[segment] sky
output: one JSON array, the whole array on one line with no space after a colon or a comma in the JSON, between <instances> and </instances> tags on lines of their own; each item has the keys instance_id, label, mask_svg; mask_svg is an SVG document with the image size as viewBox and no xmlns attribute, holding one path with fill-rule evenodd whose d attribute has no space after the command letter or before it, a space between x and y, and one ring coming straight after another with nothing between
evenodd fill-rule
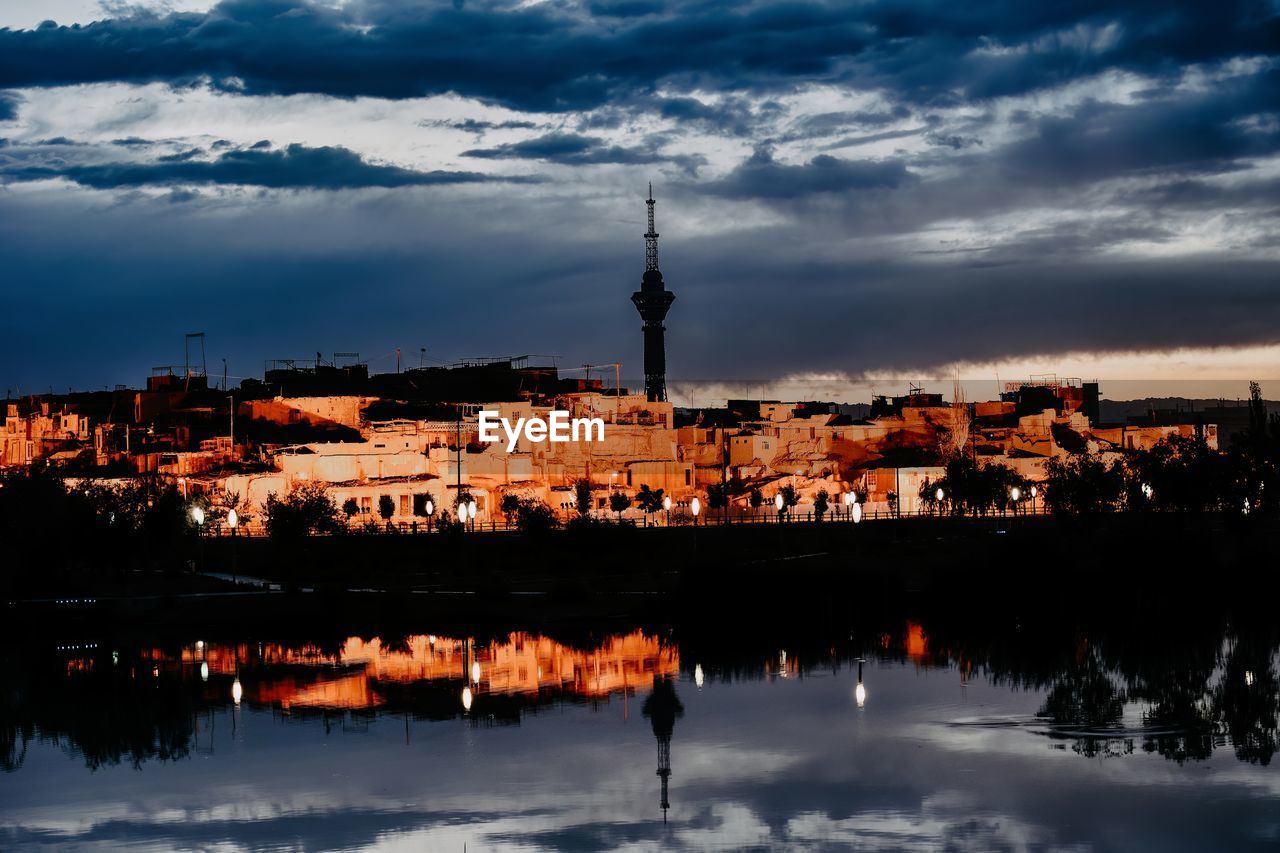
<instances>
[{"instance_id":1,"label":"sky","mask_svg":"<svg viewBox=\"0 0 1280 853\"><path fill-rule=\"evenodd\" d=\"M154 365L183 364L183 334L204 331L210 373L260 376L265 360L356 350L376 372L406 366L480 356L555 355L561 367L622 362L624 377L640 376L640 320L629 300L643 270L644 196L654 183L662 270L677 298L667 320L672 389L727 383L879 382L886 392L908 377L1014 377L1045 373L1154 383L1261 379L1280 384L1280 0L1201 3L868 2L607 0L529 2L374 0L187 0L159 3L1 0L0 10L0 383L15 393L139 384Z\"/></svg>"}]
</instances>

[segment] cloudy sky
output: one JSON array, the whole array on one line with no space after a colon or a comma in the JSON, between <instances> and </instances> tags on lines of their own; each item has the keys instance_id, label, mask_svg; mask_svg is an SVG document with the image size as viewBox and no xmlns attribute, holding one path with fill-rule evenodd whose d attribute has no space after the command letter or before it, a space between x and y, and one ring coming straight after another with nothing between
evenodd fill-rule
<instances>
[{"instance_id":1,"label":"cloudy sky","mask_svg":"<svg viewBox=\"0 0 1280 853\"><path fill-rule=\"evenodd\" d=\"M265 359L359 350L375 370L393 369L396 346L408 365L482 355L557 354L562 365L623 361L625 376L639 376L640 321L628 299L643 269L644 189L651 179L657 196L663 272L678 298L668 318L668 355L673 380L982 375L1051 372L1120 379L1280 377L1280 0L1177 3L876 2L594 0L414 2L410 0L184 0L160 3L3 0L0 12L0 383L25 392L139 382L152 366L182 361L183 332L206 331L211 372L259 375Z\"/></svg>"}]
</instances>

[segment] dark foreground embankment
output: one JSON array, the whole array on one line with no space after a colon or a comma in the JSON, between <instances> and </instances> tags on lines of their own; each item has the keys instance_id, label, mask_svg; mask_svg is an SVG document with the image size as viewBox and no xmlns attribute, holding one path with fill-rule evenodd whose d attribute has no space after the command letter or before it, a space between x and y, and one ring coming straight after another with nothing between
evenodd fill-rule
<instances>
[{"instance_id":1,"label":"dark foreground embankment","mask_svg":"<svg viewBox=\"0 0 1280 853\"><path fill-rule=\"evenodd\" d=\"M6 595L4 630L15 632L118 629L128 625L181 632L270 625L280 629L345 633L406 630L429 619L440 629L466 626L472 633L483 627L600 632L625 624L685 622L843 620L855 613L923 611L1040 620L1103 609L1195 609L1205 595L1232 596L1244 606L1268 607L1280 585L1276 570L1280 531L1270 521L1235 527L1214 516L1114 516L1068 521L1042 517L994 520L913 519L857 525L840 523L649 529L605 528L528 537L517 534L416 535L356 535L283 542L264 539L206 540L199 552L201 572L115 573L99 579L82 571L41 596ZM279 592L261 592L207 576L233 572L278 583Z\"/></svg>"}]
</instances>

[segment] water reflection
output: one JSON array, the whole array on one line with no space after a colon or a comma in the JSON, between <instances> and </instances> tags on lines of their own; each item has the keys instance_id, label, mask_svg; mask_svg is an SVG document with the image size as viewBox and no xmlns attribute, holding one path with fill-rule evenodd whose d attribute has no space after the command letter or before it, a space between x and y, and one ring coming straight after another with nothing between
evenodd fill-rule
<instances>
[{"instance_id":1,"label":"water reflection","mask_svg":"<svg viewBox=\"0 0 1280 853\"><path fill-rule=\"evenodd\" d=\"M1213 778L1242 815L1278 791L1274 780L1248 774L1270 764L1278 745L1280 632L1267 620L1214 622L1170 634L1120 622L1071 628L959 624L943 616L794 630L726 632L683 623L610 634L592 642L524 631L489 637L412 634L287 641L206 637L177 645L109 642L17 646L4 651L0 743L4 790L55 779L60 786L119 765L143 770L132 784L140 801L166 796L172 768L185 768L202 785L234 751L238 772L274 790L301 783L325 813L388 814L386 801L360 805L346 776L378 778L391 757L388 727L402 727L396 746L423 751L386 778L422 804L415 819L421 847L477 836L445 829L483 821L489 847L544 833L529 846L608 848L655 837L694 848L720 843L730 828L741 846L889 837L898 846L917 846L915 832L944 847L964 818L982 848L1010 841L1002 834L1069 842L1042 807L1023 802L1018 814L996 813L962 774L1007 780L1024 797L1040 780L1063 797L1087 795L1100 762L1132 769L1136 779L1194 788ZM117 813L110 786L84 784L79 793L87 813ZM25 825L36 806L17 798L0 807L0 824ZM248 809L247 792L226 782L215 797L223 810ZM139 816L139 837L156 832L161 848L187 845ZM48 816L38 830L71 845L80 838ZM307 771L320 746L330 746L342 759ZM389 829L368 836L318 846L362 846ZM669 821L674 836L655 836L642 827ZM178 812L213 819L184 800ZM1250 839L1275 829L1249 823ZM299 808L286 802L272 807L287 815ZM5 850L32 839L10 835ZM237 839L232 826L212 839Z\"/></svg>"}]
</instances>

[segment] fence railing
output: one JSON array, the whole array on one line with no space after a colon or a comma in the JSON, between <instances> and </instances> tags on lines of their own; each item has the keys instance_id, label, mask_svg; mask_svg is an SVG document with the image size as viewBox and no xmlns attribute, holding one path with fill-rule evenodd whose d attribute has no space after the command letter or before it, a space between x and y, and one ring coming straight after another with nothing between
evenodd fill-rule
<instances>
[{"instance_id":1,"label":"fence railing","mask_svg":"<svg viewBox=\"0 0 1280 853\"><path fill-rule=\"evenodd\" d=\"M780 512L773 508L763 506L757 511L733 509L722 512L718 510L704 510L696 519L683 507L667 511L663 510L643 515L624 515L618 519L613 513L593 512L592 517L602 521L640 528L688 527L789 524L811 524L817 521L813 510ZM955 516L948 512L918 510L898 513L887 509L864 510L858 522L854 521L852 511L843 506L824 513L821 523L845 524L883 522L904 519L974 517L969 515ZM440 532L435 519L423 519L411 522L402 521L364 520L345 525L344 535L414 535ZM513 532L519 529L517 524L502 517L466 522L466 532ZM1025 505L1004 511L994 510L976 518L996 520L1048 515L1043 505L1033 507ZM241 523L235 530L234 536L244 538L259 538L267 535L266 527L260 521ZM204 529L202 535L213 538L229 538L234 534L226 525L210 525ZM572 520L577 513L558 513L559 522L563 525Z\"/></svg>"}]
</instances>

